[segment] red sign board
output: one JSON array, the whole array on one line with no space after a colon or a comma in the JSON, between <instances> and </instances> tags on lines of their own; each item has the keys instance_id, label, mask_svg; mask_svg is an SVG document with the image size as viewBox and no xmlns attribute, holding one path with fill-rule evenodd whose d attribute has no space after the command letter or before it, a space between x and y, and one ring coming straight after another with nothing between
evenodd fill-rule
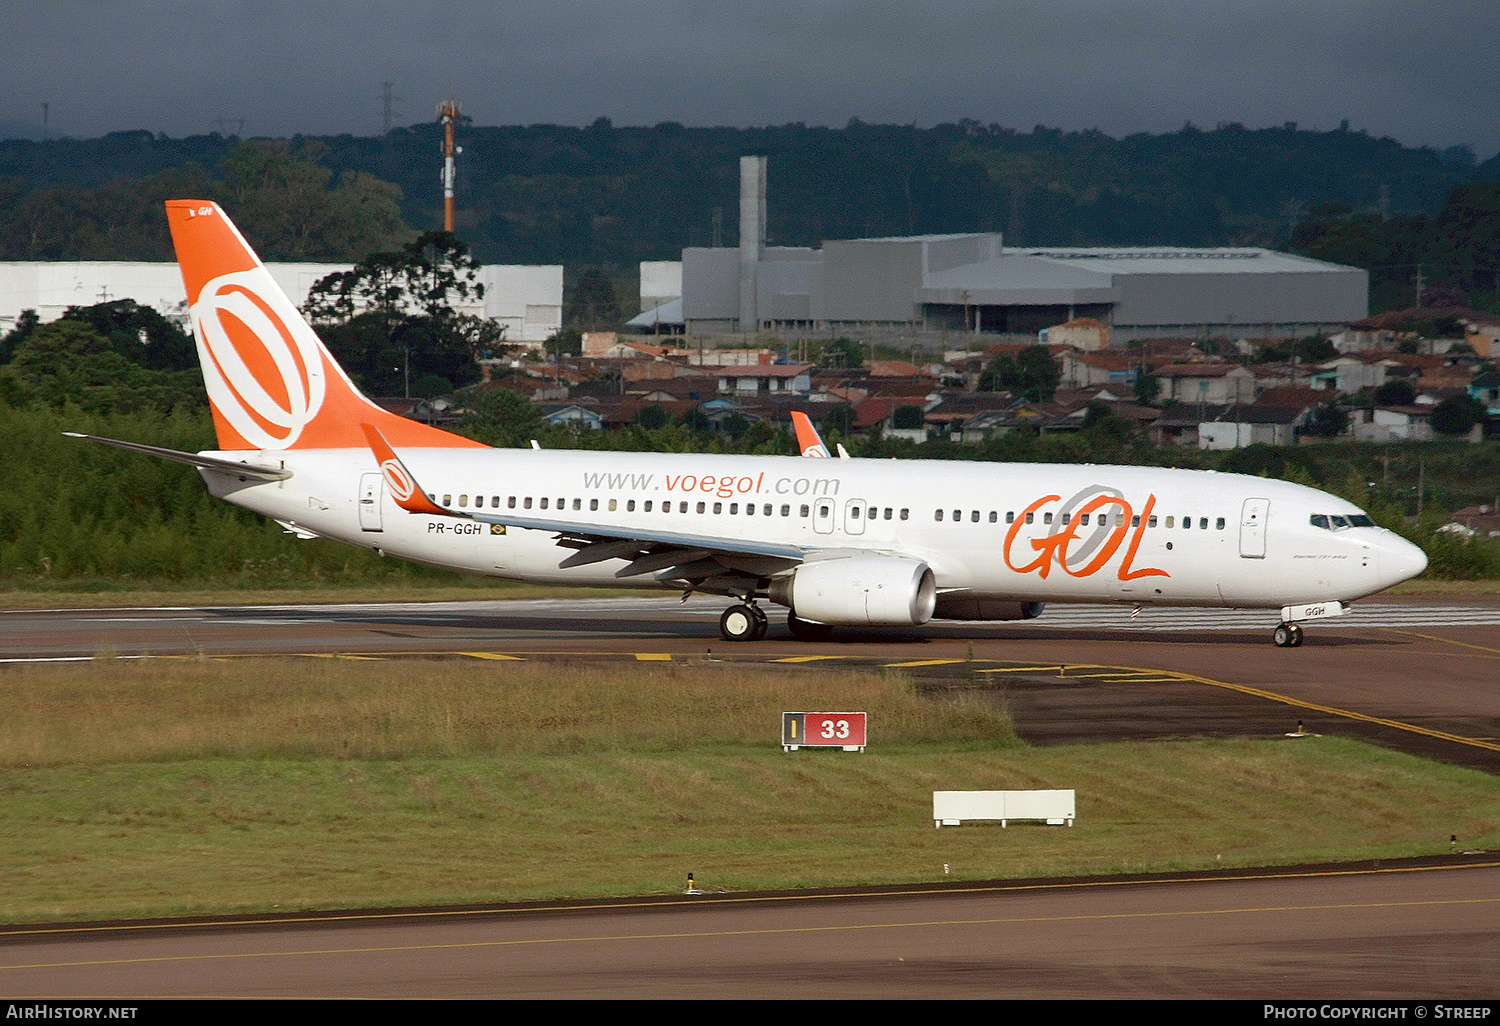
<instances>
[{"instance_id":1,"label":"red sign board","mask_svg":"<svg viewBox=\"0 0 1500 1026\"><path fill-rule=\"evenodd\" d=\"M788 751L802 747L836 747L852 750L864 749L866 742L866 712L788 712L783 714L783 745Z\"/></svg>"}]
</instances>

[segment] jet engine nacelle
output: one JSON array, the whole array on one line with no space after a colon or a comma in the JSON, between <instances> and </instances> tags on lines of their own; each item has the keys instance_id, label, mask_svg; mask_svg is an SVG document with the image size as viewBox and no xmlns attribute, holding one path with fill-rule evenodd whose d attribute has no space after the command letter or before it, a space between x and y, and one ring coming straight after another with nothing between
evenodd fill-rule
<instances>
[{"instance_id":1,"label":"jet engine nacelle","mask_svg":"<svg viewBox=\"0 0 1500 1026\"><path fill-rule=\"evenodd\" d=\"M998 621L1031 619L1040 615L1045 607L1045 603L968 597L961 595L946 595L939 598L934 616L941 619Z\"/></svg>"},{"instance_id":2,"label":"jet engine nacelle","mask_svg":"<svg viewBox=\"0 0 1500 1026\"><path fill-rule=\"evenodd\" d=\"M907 626L924 624L932 617L937 602L934 573L924 561L894 557L862 556L809 562L798 567L792 576L772 582L771 600L791 607L798 618L824 624Z\"/></svg>"}]
</instances>

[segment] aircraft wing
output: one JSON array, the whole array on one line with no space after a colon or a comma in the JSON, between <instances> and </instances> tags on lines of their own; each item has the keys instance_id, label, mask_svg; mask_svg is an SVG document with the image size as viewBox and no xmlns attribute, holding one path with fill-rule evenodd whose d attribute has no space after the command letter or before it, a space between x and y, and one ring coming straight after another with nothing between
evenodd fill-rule
<instances>
[{"instance_id":1,"label":"aircraft wing","mask_svg":"<svg viewBox=\"0 0 1500 1026\"><path fill-rule=\"evenodd\" d=\"M630 560L614 575L622 579L651 573L660 582L681 581L693 587L706 584L713 589L735 590L788 569L805 560L813 550L800 546L670 530L660 530L495 512L447 509L434 503L374 426L362 425L394 501L409 512L455 518L490 524L501 529L515 528L556 532L558 546L575 551L561 560L558 567L566 569L614 559Z\"/></svg>"},{"instance_id":2,"label":"aircraft wing","mask_svg":"<svg viewBox=\"0 0 1500 1026\"><path fill-rule=\"evenodd\" d=\"M630 562L614 574L622 579L651 573L660 581L680 580L697 584L716 578L768 577L797 565L807 557L809 551L797 546L745 541L725 537L594 524L476 512L461 514L472 520L501 526L556 532L559 546L576 551L560 561L559 567L566 569L614 559L626 559Z\"/></svg>"}]
</instances>

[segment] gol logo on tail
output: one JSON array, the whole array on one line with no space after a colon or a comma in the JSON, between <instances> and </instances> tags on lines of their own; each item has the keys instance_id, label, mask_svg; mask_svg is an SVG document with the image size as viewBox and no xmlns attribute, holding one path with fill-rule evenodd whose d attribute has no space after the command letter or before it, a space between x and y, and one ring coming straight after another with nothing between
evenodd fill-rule
<instances>
[{"instance_id":1,"label":"gol logo on tail","mask_svg":"<svg viewBox=\"0 0 1500 1026\"><path fill-rule=\"evenodd\" d=\"M207 391L216 411L255 449L279 449L291 446L320 411L325 397L325 378L319 344L294 309L289 309L278 288L263 288L270 276L260 268L223 275L206 283L191 310Z\"/></svg>"}]
</instances>

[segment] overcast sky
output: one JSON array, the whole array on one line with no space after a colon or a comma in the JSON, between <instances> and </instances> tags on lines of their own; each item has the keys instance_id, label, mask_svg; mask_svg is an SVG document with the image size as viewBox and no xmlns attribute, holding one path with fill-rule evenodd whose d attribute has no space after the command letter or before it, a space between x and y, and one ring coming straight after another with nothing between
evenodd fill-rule
<instances>
[{"instance_id":1,"label":"overcast sky","mask_svg":"<svg viewBox=\"0 0 1500 1026\"><path fill-rule=\"evenodd\" d=\"M1096 128L1115 137L1236 121L1254 129L1294 121L1306 128L1350 127L1412 145L1470 145L1482 161L1500 152L1500 3L1495 0L1163 0L822 0L650 0L611 4L565 0L413 0L220 2L216 0L8 0L0 17L0 137L41 136L43 103L49 104L50 134L87 138L118 130L145 129L178 137L245 125L243 135L378 134L382 127L382 82L393 83L396 126L432 120L435 104L452 91L477 125L586 124L604 115L618 125L760 126L793 122L841 127L850 119L925 126L967 118L1024 130L1038 124L1070 130Z\"/></svg>"}]
</instances>

